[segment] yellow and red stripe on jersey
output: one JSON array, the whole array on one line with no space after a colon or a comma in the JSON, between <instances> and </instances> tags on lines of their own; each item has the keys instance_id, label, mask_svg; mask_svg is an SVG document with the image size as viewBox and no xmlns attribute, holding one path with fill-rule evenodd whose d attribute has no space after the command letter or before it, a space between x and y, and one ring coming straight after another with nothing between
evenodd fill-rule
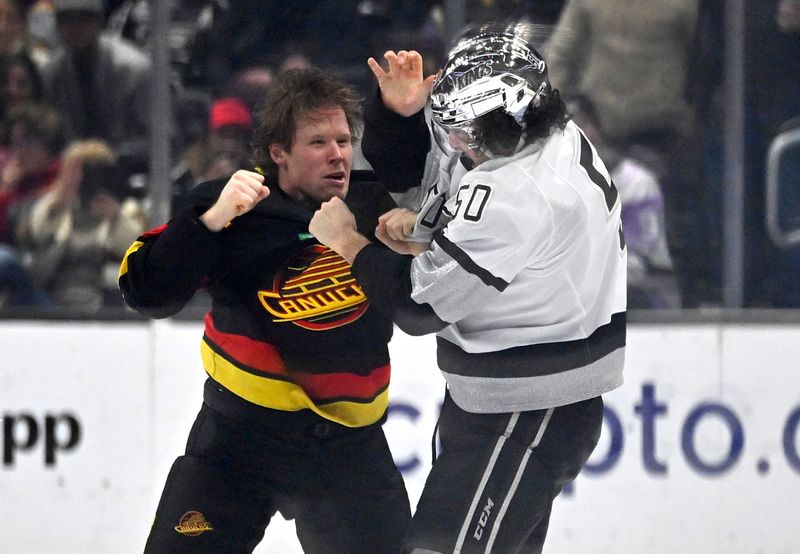
<instances>
[{"instance_id":1,"label":"yellow and red stripe on jersey","mask_svg":"<svg viewBox=\"0 0 800 554\"><path fill-rule=\"evenodd\" d=\"M205 319L205 336L200 349L204 367L209 376L229 390L248 401L268 408L286 411L309 409L329 420L350 427L360 427L374 423L381 418L388 406L388 388L390 376L390 364L376 368L367 375L358 375L345 372L325 374L313 374L288 370L273 345L241 335L221 332L215 327L210 312Z\"/></svg>"},{"instance_id":2,"label":"yellow and red stripe on jersey","mask_svg":"<svg viewBox=\"0 0 800 554\"><path fill-rule=\"evenodd\" d=\"M118 279L127 273L128 269L128 257L132 254L140 249L144 244L143 240L135 240L125 253L119 269ZM163 224L159 226L147 231L140 236L139 239L146 239L158 235L167 228L167 224Z\"/></svg>"},{"instance_id":3,"label":"yellow and red stripe on jersey","mask_svg":"<svg viewBox=\"0 0 800 554\"><path fill-rule=\"evenodd\" d=\"M144 244L142 241L137 240L133 242L126 252L121 263L118 275L118 279L125 275L128 271L128 257L133 253L140 249Z\"/></svg>"}]
</instances>

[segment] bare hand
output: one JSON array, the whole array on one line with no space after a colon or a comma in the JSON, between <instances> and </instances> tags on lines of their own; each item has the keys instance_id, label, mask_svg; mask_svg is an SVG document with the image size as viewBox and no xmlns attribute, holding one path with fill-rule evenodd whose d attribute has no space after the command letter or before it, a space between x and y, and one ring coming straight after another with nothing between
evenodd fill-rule
<instances>
[{"instance_id":1,"label":"bare hand","mask_svg":"<svg viewBox=\"0 0 800 554\"><path fill-rule=\"evenodd\" d=\"M317 240L343 256L351 264L358 252L370 242L358 233L355 218L341 198L334 197L330 200L323 203L313 217L309 225L309 231Z\"/></svg>"},{"instance_id":2,"label":"bare hand","mask_svg":"<svg viewBox=\"0 0 800 554\"><path fill-rule=\"evenodd\" d=\"M413 232L417 216L416 212L403 208L395 208L385 213L378 218L378 223L385 231L387 236L394 240L408 240Z\"/></svg>"},{"instance_id":3,"label":"bare hand","mask_svg":"<svg viewBox=\"0 0 800 554\"><path fill-rule=\"evenodd\" d=\"M309 225L309 231L317 240L335 250L336 250L337 239L348 232L357 232L355 218L342 199L334 197L326 202L322 203L319 210L315 213Z\"/></svg>"},{"instance_id":4,"label":"bare hand","mask_svg":"<svg viewBox=\"0 0 800 554\"><path fill-rule=\"evenodd\" d=\"M418 52L402 50L396 53L390 50L383 55L387 62L389 71L385 72L374 58L370 57L368 61L368 65L377 79L385 106L396 113L408 117L418 112L424 108L437 75L423 77L423 62L422 57Z\"/></svg>"},{"instance_id":5,"label":"bare hand","mask_svg":"<svg viewBox=\"0 0 800 554\"><path fill-rule=\"evenodd\" d=\"M235 218L252 210L258 203L269 195L269 188L263 185L265 176L255 172L244 170L240 170L233 174L223 189L215 204L199 218L210 231L219 231Z\"/></svg>"},{"instance_id":6,"label":"bare hand","mask_svg":"<svg viewBox=\"0 0 800 554\"><path fill-rule=\"evenodd\" d=\"M380 216L378 220L378 225L375 232L377 238L387 246L398 253L416 255L428 249L428 244L409 240L411 236L415 225L417 213L403 208L396 208Z\"/></svg>"}]
</instances>

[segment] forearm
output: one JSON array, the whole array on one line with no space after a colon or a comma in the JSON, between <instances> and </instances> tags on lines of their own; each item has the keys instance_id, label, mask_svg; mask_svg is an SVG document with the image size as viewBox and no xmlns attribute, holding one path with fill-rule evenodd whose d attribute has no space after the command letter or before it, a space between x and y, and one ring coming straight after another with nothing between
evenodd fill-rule
<instances>
[{"instance_id":1,"label":"forearm","mask_svg":"<svg viewBox=\"0 0 800 554\"><path fill-rule=\"evenodd\" d=\"M423 110L409 117L398 115L385 107L379 91L368 101L365 112L364 134L362 140L362 153L391 192L403 192L419 184L423 176L427 154L430 149L430 136Z\"/></svg>"},{"instance_id":2,"label":"forearm","mask_svg":"<svg viewBox=\"0 0 800 554\"><path fill-rule=\"evenodd\" d=\"M217 234L209 231L194 214L186 211L165 227L151 231L140 237L129 250L121 266L119 283L126 301L129 306L152 317L165 317L177 313L190 298L208 275L213 264L219 255L222 244Z\"/></svg>"},{"instance_id":3,"label":"forearm","mask_svg":"<svg viewBox=\"0 0 800 554\"><path fill-rule=\"evenodd\" d=\"M150 253L148 266L159 270L168 269L174 273L178 272L186 274L207 274L208 269L218 257L222 244L219 233L215 233L206 228L199 218L196 209L189 209L176 217L158 236Z\"/></svg>"},{"instance_id":4,"label":"forearm","mask_svg":"<svg viewBox=\"0 0 800 554\"><path fill-rule=\"evenodd\" d=\"M396 253L375 244L368 244L360 249L352 264L353 273L370 301L382 312L386 314L405 332L412 335L420 335L437 332L448 324L439 318L429 304L417 304L411 297L412 285L410 276L413 257Z\"/></svg>"},{"instance_id":5,"label":"forearm","mask_svg":"<svg viewBox=\"0 0 800 554\"><path fill-rule=\"evenodd\" d=\"M199 220L203 223L208 230L212 232L219 232L230 222L229 218L221 214L219 210L215 210L213 207L199 216Z\"/></svg>"},{"instance_id":6,"label":"forearm","mask_svg":"<svg viewBox=\"0 0 800 554\"><path fill-rule=\"evenodd\" d=\"M364 248L373 243L356 230L352 230L341 234L330 247L342 256L348 263L352 265L356 257Z\"/></svg>"}]
</instances>

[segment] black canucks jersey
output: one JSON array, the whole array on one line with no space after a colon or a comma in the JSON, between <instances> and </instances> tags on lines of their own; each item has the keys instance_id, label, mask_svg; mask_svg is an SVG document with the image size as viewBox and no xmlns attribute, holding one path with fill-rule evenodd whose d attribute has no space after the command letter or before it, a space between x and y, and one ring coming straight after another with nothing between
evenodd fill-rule
<instances>
[{"instance_id":1,"label":"black canucks jersey","mask_svg":"<svg viewBox=\"0 0 800 554\"><path fill-rule=\"evenodd\" d=\"M129 306L150 317L168 317L178 312L201 286L207 289L212 299L212 308L205 318L205 331L201 347L202 364L211 379L247 403L284 412L311 411L334 422L355 428L379 422L387 409L390 372L388 345L393 329L391 320L373 308L346 261L308 235L311 209L286 197L277 186L271 186L271 194L251 211L233 220L229 226L217 233L210 232L198 218L217 199L227 180L218 180L198 185L187 200L188 208L167 224L141 235L128 250L120 268L119 285ZM371 237L378 216L395 205L383 186L370 179L371 173L353 171L346 201L356 216L359 231Z\"/></svg>"}]
</instances>

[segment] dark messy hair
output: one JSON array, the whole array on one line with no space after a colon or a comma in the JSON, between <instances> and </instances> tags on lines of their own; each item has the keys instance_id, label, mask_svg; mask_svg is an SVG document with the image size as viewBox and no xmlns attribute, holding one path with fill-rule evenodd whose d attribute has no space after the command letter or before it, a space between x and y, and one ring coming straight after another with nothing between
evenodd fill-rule
<instances>
[{"instance_id":1,"label":"dark messy hair","mask_svg":"<svg viewBox=\"0 0 800 554\"><path fill-rule=\"evenodd\" d=\"M357 141L361 118L361 100L352 89L330 73L318 68L291 69L279 75L270 88L263 104L257 114L257 127L253 146L252 159L254 164L270 174L275 174L277 169L269 154L269 145L279 144L288 151L291 147L297 128L298 121L316 110L328 108L341 108L344 112L352 137L353 142Z\"/></svg>"},{"instance_id":2,"label":"dark messy hair","mask_svg":"<svg viewBox=\"0 0 800 554\"><path fill-rule=\"evenodd\" d=\"M544 95L542 102L539 106L530 105L524 116L526 127L524 138L525 145L547 137L556 129L564 129L571 117L565 104L561 98L558 89L552 89L548 94ZM518 144L523 129L512 116L498 109L478 118L475 122L475 127L478 132L483 144L489 152L496 155L505 156L513 154Z\"/></svg>"}]
</instances>

